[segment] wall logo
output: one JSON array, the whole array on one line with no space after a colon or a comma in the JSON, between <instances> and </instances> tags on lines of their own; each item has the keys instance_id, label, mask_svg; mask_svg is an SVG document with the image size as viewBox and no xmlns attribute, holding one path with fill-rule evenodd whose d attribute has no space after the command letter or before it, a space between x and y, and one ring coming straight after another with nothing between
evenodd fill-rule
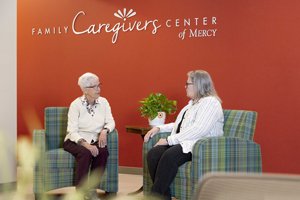
<instances>
[{"instance_id":1,"label":"wall logo","mask_svg":"<svg viewBox=\"0 0 300 200\"><path fill-rule=\"evenodd\" d=\"M136 12L132 12L134 11L131 9L126 13L126 8L124 8L123 13L119 10L117 11L119 12L114 13L114 17L115 16L119 18L124 20L125 21L127 20L125 19L132 17L136 15Z\"/></svg>"},{"instance_id":2,"label":"wall logo","mask_svg":"<svg viewBox=\"0 0 300 200\"><path fill-rule=\"evenodd\" d=\"M179 39L184 40L188 38L199 38L216 37L217 31L217 17L213 16L209 17L205 16L203 17L181 18L171 19L167 19L161 23L158 19L149 19L142 21L133 19L137 14L133 9L127 10L125 7L123 10L119 10L112 15L122 20L122 21L113 24L106 22L107 23L98 22L90 24L81 24L79 19L84 18L87 14L83 11L79 11L73 18L71 26L72 32L70 33L77 35L82 35L91 34L95 35L106 34L112 34L112 43L114 44L118 41L119 35L123 32L130 32L135 31L139 32L144 31L148 31L154 35L158 34L159 29L163 28L170 29L174 29L179 30L177 34ZM32 36L41 36L67 34L69 33L69 26L57 26L55 27L47 27L43 28L39 27L32 27L31 32Z\"/></svg>"}]
</instances>

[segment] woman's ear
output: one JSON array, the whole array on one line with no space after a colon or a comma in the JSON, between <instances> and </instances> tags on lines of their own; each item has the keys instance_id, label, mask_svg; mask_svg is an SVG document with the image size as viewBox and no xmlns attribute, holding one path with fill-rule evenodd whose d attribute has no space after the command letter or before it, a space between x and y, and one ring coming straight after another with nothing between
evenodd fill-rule
<instances>
[{"instance_id":1,"label":"woman's ear","mask_svg":"<svg viewBox=\"0 0 300 200\"><path fill-rule=\"evenodd\" d=\"M86 89L82 89L83 94L86 95L87 93Z\"/></svg>"}]
</instances>

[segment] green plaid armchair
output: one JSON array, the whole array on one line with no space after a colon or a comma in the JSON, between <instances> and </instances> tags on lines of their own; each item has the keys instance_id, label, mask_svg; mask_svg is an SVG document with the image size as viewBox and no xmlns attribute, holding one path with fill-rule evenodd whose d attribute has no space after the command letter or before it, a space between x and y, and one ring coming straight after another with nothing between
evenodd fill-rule
<instances>
[{"instance_id":1,"label":"green plaid armchair","mask_svg":"<svg viewBox=\"0 0 300 200\"><path fill-rule=\"evenodd\" d=\"M232 110L223 110L224 116L224 136L219 137L215 137L199 140L194 146L192 152L192 160L180 166L176 176L171 186L171 195L181 200L191 199L198 182L203 178L203 175L209 172L255 172L260 173L262 169L261 162L261 155L260 146L253 141L254 132L256 124L257 113L252 111ZM150 190L152 185L152 181L149 174L147 164L147 153L162 136L164 138L171 133L161 133L154 136L148 143L144 143L143 148L143 183L144 193L147 194Z\"/></svg>"},{"instance_id":2,"label":"green plaid armchair","mask_svg":"<svg viewBox=\"0 0 300 200\"><path fill-rule=\"evenodd\" d=\"M67 118L68 111L68 107L49 107L45 109L45 130L33 130L33 143L39 152L39 156L36 160L34 171L34 180L33 189L36 197L37 197L47 191L55 189L74 185L74 176L75 160L73 156L62 148L63 143L66 133L68 116ZM107 135L109 155L106 168L102 177L101 178L101 182L98 188L108 192L118 192L118 134L116 129Z\"/></svg>"}]
</instances>

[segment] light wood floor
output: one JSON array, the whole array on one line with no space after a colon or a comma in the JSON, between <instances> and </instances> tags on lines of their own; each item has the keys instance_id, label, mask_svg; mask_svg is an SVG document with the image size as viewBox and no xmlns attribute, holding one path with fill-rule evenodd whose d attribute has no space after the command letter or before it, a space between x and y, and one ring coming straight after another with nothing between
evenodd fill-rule
<instances>
[{"instance_id":1,"label":"light wood floor","mask_svg":"<svg viewBox=\"0 0 300 200\"><path fill-rule=\"evenodd\" d=\"M143 199L143 194L142 192L138 194L134 195L129 195L129 193L136 191L142 186L142 182L143 180L142 175L123 174L119 174L119 190L116 197L112 198L115 199ZM11 192L3 193L5 192L0 193L0 200L34 200L34 196L32 190L32 184L29 184L28 187L24 193L24 191L20 191L20 187L18 186L17 192ZM73 193L75 192L75 187L68 187L64 188L58 189L48 192L51 196L53 195ZM102 200L106 198L103 192L99 190L99 196ZM57 199L63 199L61 195L60 197L57 197Z\"/></svg>"}]
</instances>

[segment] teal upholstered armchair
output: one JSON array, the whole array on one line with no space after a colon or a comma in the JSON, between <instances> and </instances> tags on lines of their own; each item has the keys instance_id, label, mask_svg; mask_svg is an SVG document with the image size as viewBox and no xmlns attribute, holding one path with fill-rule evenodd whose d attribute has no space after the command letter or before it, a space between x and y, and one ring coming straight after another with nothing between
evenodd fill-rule
<instances>
[{"instance_id":1,"label":"teal upholstered armchair","mask_svg":"<svg viewBox=\"0 0 300 200\"><path fill-rule=\"evenodd\" d=\"M66 134L68 107L49 107L45 109L45 130L33 130L33 143L39 152L39 158L37 158L34 170L34 180L33 189L36 196L48 191L55 189L74 185L74 176L75 160L71 154L63 150L62 146ZM103 175L101 178L101 182L98 188L108 192L118 192L118 132L115 130L108 134L108 147L109 155L107 165Z\"/></svg>"},{"instance_id":2,"label":"teal upholstered armchair","mask_svg":"<svg viewBox=\"0 0 300 200\"><path fill-rule=\"evenodd\" d=\"M180 166L179 170L171 186L171 190L172 196L182 200L191 199L198 182L202 180L204 174L211 172L256 172L260 173L262 169L261 162L261 155L260 146L253 141L254 132L256 124L257 113L252 111L232 110L224 110L224 136L220 137L214 137L200 140L194 145L192 155L192 160ZM160 138L168 135L171 133L162 133L154 136L148 143L144 143L143 148L143 179L144 192L149 193L152 183L147 166L147 153Z\"/></svg>"}]
</instances>

